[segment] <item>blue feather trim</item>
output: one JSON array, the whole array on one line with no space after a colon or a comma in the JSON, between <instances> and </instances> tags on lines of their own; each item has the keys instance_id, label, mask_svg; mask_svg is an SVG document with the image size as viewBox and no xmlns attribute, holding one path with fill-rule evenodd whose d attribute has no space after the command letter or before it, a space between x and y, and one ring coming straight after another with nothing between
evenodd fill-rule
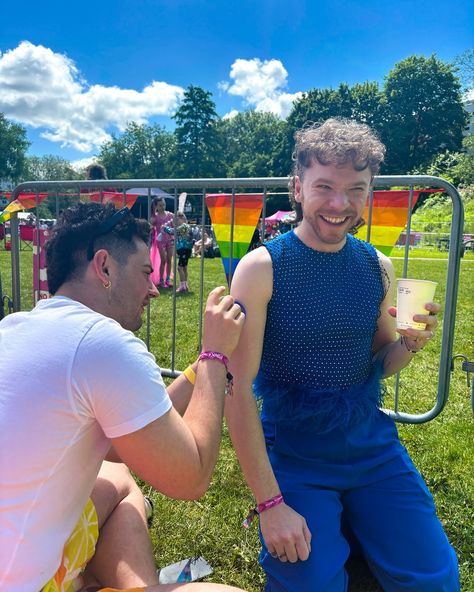
<instances>
[{"instance_id":1,"label":"blue feather trim","mask_svg":"<svg viewBox=\"0 0 474 592\"><path fill-rule=\"evenodd\" d=\"M378 409L382 406L384 393L381 385L382 369L382 364L375 365L367 381L347 387L332 387L321 389L306 385L283 384L274 382L259 372L253 384L256 399L262 401L262 417L271 422L293 425L297 424L300 429L305 429L318 433L326 433L336 428L344 428L369 420L376 415Z\"/></svg>"}]
</instances>

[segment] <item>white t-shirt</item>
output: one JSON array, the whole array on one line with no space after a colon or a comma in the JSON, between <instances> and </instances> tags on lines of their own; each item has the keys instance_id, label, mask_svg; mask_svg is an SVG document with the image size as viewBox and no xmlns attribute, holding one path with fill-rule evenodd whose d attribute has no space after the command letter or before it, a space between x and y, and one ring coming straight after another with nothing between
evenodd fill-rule
<instances>
[{"instance_id":1,"label":"white t-shirt","mask_svg":"<svg viewBox=\"0 0 474 592\"><path fill-rule=\"evenodd\" d=\"M79 517L94 485L101 464L110 447L109 439L137 431L166 413L171 406L158 366L143 342L115 322L68 298L56 297L41 301L31 312L10 314L0 322L0 589L4 592L37 592L54 575L60 562L63 546Z\"/></svg>"}]
</instances>

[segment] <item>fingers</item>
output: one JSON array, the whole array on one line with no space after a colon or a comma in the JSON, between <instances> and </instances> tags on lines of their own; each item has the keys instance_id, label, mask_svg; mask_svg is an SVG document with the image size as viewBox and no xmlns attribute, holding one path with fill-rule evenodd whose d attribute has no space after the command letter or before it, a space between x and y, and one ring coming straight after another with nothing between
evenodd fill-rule
<instances>
[{"instance_id":1,"label":"fingers","mask_svg":"<svg viewBox=\"0 0 474 592\"><path fill-rule=\"evenodd\" d=\"M388 308L387 311L391 317L396 318L397 311L396 307L392 306Z\"/></svg>"},{"instance_id":2,"label":"fingers","mask_svg":"<svg viewBox=\"0 0 474 592\"><path fill-rule=\"evenodd\" d=\"M309 558L310 548L305 539L301 538L296 544L288 542L277 547L272 547L272 551L269 550L270 555L275 559L277 559L282 562L286 562L295 563L299 560L305 561Z\"/></svg>"},{"instance_id":3,"label":"fingers","mask_svg":"<svg viewBox=\"0 0 474 592\"><path fill-rule=\"evenodd\" d=\"M309 552L310 554L311 550L311 545L312 535L309 529L306 524L307 523L304 523L303 528L303 532L305 539Z\"/></svg>"},{"instance_id":4,"label":"fingers","mask_svg":"<svg viewBox=\"0 0 474 592\"><path fill-rule=\"evenodd\" d=\"M235 300L231 295L224 295L226 288L223 286L219 286L211 291L208 298L208 305L217 307L219 312L225 313L229 313L229 317L243 322L245 313L245 307L240 302Z\"/></svg>"},{"instance_id":5,"label":"fingers","mask_svg":"<svg viewBox=\"0 0 474 592\"><path fill-rule=\"evenodd\" d=\"M220 286L210 292L207 300L204 318L203 345L203 349L211 351L218 351L229 358L237 345L243 325L245 321L245 317L239 304L235 303L234 298L229 295L225 295L226 287Z\"/></svg>"},{"instance_id":6,"label":"fingers","mask_svg":"<svg viewBox=\"0 0 474 592\"><path fill-rule=\"evenodd\" d=\"M293 544L293 548L290 550L285 547L281 547L279 550L275 550L271 552L269 551L270 555L275 559L277 559L282 562L289 562L294 563L298 561L298 555L295 547Z\"/></svg>"},{"instance_id":7,"label":"fingers","mask_svg":"<svg viewBox=\"0 0 474 592\"><path fill-rule=\"evenodd\" d=\"M428 310L430 315L435 315L441 311L441 305L438 303L430 302L425 305L426 310Z\"/></svg>"},{"instance_id":8,"label":"fingers","mask_svg":"<svg viewBox=\"0 0 474 592\"><path fill-rule=\"evenodd\" d=\"M432 331L436 328L438 324L437 315L441 310L441 306L437 303L426 303L425 307L429 314L418 315L414 315L413 319L417 322L424 323L426 324L426 331Z\"/></svg>"},{"instance_id":9,"label":"fingers","mask_svg":"<svg viewBox=\"0 0 474 592\"><path fill-rule=\"evenodd\" d=\"M270 555L278 561L294 563L300 560L304 560L308 559L311 549L311 534L304 518L289 507L284 504L282 504L260 514L260 524L262 535Z\"/></svg>"},{"instance_id":10,"label":"fingers","mask_svg":"<svg viewBox=\"0 0 474 592\"><path fill-rule=\"evenodd\" d=\"M431 302L425 305L425 308L428 312L428 314L420 314L412 316L414 321L425 325L425 328L421 330L410 328L398 331L403 337L407 346L410 351L419 351L423 349L429 341L435 336L435 332L438 325L437 313L439 313L441 309L440 304Z\"/></svg>"},{"instance_id":11,"label":"fingers","mask_svg":"<svg viewBox=\"0 0 474 592\"><path fill-rule=\"evenodd\" d=\"M226 288L223 286L219 286L215 288L209 293L208 299L208 303L211 304L218 304L220 300L225 292Z\"/></svg>"}]
</instances>

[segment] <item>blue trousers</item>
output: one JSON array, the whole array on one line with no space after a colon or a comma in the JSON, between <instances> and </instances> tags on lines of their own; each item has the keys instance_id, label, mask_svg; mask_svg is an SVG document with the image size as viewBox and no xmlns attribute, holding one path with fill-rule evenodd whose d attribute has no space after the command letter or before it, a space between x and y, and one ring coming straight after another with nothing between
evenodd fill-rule
<instances>
[{"instance_id":1,"label":"blue trousers","mask_svg":"<svg viewBox=\"0 0 474 592\"><path fill-rule=\"evenodd\" d=\"M315 434L297 427L290 427L263 421L268 453L286 503L305 518L312 535L311 552L307 561L284 563L271 557L263 543L260 562L267 575L266 592L343 592L348 590L348 578L344 567L351 549L340 524L343 517L356 538L371 569L386 592L455 592L460 591L457 558L437 517L432 496L399 439L394 422L382 411L370 422L343 429L337 428L326 434Z\"/></svg>"}]
</instances>

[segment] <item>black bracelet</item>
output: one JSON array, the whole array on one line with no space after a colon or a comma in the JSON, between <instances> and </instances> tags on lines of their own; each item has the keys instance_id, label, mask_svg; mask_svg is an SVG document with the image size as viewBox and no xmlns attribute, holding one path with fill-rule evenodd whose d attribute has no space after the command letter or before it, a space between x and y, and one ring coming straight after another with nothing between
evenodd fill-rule
<instances>
[{"instance_id":1,"label":"black bracelet","mask_svg":"<svg viewBox=\"0 0 474 592\"><path fill-rule=\"evenodd\" d=\"M402 335L400 337L401 344L403 344L408 352L414 354L419 353L424 348L421 348L417 350L413 350L409 348L406 342L405 337L406 336Z\"/></svg>"}]
</instances>

